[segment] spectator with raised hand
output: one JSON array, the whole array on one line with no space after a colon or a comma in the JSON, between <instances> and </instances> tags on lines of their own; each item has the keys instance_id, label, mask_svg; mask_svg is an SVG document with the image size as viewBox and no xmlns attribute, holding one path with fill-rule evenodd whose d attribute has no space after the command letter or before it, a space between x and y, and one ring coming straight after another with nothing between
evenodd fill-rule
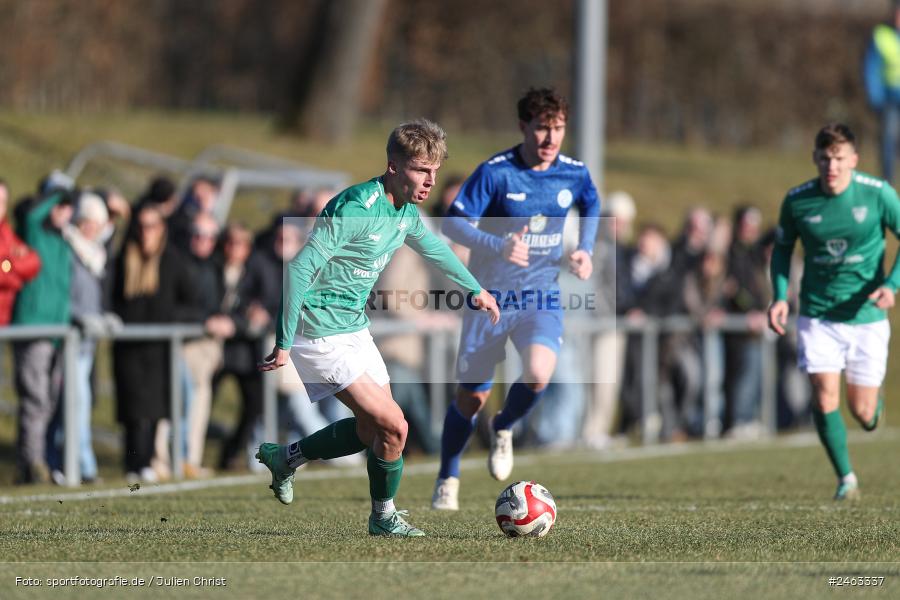
<instances>
[{"instance_id":1,"label":"spectator with raised hand","mask_svg":"<svg viewBox=\"0 0 900 600\"><path fill-rule=\"evenodd\" d=\"M60 233L73 216L70 190L64 186L71 184L71 180L53 179L51 175L43 186L45 193L32 202L28 211L22 214L20 225L24 241L36 251L41 261L40 273L22 288L17 298L12 323L19 325L68 325L70 318L69 291L71 272L71 250ZM45 483L50 481L50 473L46 461L46 433L60 397L62 378L62 346L59 340L43 338L14 343L16 389L19 397L16 457L16 483Z\"/></svg>"},{"instance_id":2,"label":"spectator with raised hand","mask_svg":"<svg viewBox=\"0 0 900 600\"><path fill-rule=\"evenodd\" d=\"M25 284L37 275L41 267L40 258L37 253L21 240L12 229L7 218L7 213L9 198L9 189L5 181L0 178L0 326L8 325L11 320L16 296Z\"/></svg>"},{"instance_id":3,"label":"spectator with raised hand","mask_svg":"<svg viewBox=\"0 0 900 600\"><path fill-rule=\"evenodd\" d=\"M199 176L192 181L185 196L172 214L166 216L171 242L176 247L186 253L189 251L193 221L197 214L207 214L214 217L214 210L219 194L219 184L209 176Z\"/></svg>"},{"instance_id":4,"label":"spectator with raised hand","mask_svg":"<svg viewBox=\"0 0 900 600\"><path fill-rule=\"evenodd\" d=\"M125 323L162 324L176 322L198 322L202 319L195 298L195 281L184 257L167 243L166 224L159 209L152 205L145 205L135 212L137 238L127 240L117 261L113 298L114 308ZM158 420L168 417L170 402L170 374L168 341L117 341L113 346L113 364L117 402L117 417L125 429L125 467L129 481L155 481L159 478L150 466L154 448L154 438Z\"/></svg>"},{"instance_id":5,"label":"spectator with raised hand","mask_svg":"<svg viewBox=\"0 0 900 600\"><path fill-rule=\"evenodd\" d=\"M75 418L78 424L80 443L78 450L79 463L82 481L90 483L98 479L97 461L92 447L91 414L93 403L91 376L97 344L96 336L104 334L110 321L105 318L103 310L103 283L107 262L107 253L102 241L109 219L109 213L103 199L94 193L84 192L78 196L73 222L63 226L62 235L72 249L70 294L71 321L80 327L84 336L78 349L75 373L66 375L75 378L78 392L78 409ZM65 478L62 469L62 457L59 448L62 442L63 406L59 405L51 425L48 440L48 462L55 483L64 484Z\"/></svg>"}]
</instances>

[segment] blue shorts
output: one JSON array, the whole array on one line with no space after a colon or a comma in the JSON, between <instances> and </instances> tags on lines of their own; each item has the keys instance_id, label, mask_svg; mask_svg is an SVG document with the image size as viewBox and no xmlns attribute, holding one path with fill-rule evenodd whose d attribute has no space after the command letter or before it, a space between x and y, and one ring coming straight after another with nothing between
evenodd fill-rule
<instances>
[{"instance_id":1,"label":"blue shorts","mask_svg":"<svg viewBox=\"0 0 900 600\"><path fill-rule=\"evenodd\" d=\"M548 347L558 355L562 344L563 322L563 312L559 310L504 311L499 323L493 326L483 314L469 311L464 316L457 362L457 377L461 386L471 391L484 391L491 388L496 365L506 358L505 349L507 338L510 338L520 355L529 345L538 344Z\"/></svg>"}]
</instances>

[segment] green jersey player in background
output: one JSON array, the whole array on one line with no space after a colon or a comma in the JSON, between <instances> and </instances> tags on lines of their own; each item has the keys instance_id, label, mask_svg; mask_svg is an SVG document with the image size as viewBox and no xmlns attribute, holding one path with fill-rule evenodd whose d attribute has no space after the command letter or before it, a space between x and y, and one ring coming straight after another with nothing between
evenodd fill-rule
<instances>
[{"instance_id":1,"label":"green jersey player in background","mask_svg":"<svg viewBox=\"0 0 900 600\"><path fill-rule=\"evenodd\" d=\"M367 466L372 507L368 528L370 534L406 537L425 534L409 524L393 504L402 473L407 427L402 411L392 397L387 370L367 328L366 303L375 282L395 251L405 243L443 271L448 278L472 294L471 306L489 312L493 324L500 320L495 298L482 288L448 246L424 227L416 206L425 201L435 184L437 172L447 155L445 134L438 125L423 119L397 126L388 139L386 172L381 176L344 190L330 201L319 216L303 250L286 267L275 349L260 365L261 370L277 369L292 361L313 403L333 394L355 414L290 445L262 444L256 457L271 470L274 495L284 504L292 502L294 470L309 460L336 458L369 449Z\"/></svg>"},{"instance_id":2,"label":"green jersey player in background","mask_svg":"<svg viewBox=\"0 0 900 600\"><path fill-rule=\"evenodd\" d=\"M859 485L849 459L846 429L839 408L841 371L846 373L847 400L852 414L868 432L876 428L883 410L883 397L878 393L886 371L890 329L885 310L893 307L900 278L900 266L896 260L888 276L884 277L885 229L900 237L900 201L894 189L886 181L855 171L858 161L854 134L844 124L829 124L817 133L813 157L819 176L789 191L781 208L777 240L770 264L774 298L768 312L769 326L781 336L790 310L786 300L791 254L799 236L805 253L800 295L800 314L797 322L799 367L808 373L814 392L813 416L816 428L839 480L834 500L858 499Z\"/></svg>"}]
</instances>

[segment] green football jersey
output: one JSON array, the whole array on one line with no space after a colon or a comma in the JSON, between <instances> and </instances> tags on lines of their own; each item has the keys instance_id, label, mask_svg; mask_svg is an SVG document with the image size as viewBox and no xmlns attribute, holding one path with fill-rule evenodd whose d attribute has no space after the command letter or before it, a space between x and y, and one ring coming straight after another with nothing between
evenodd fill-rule
<instances>
[{"instance_id":1,"label":"green football jersey","mask_svg":"<svg viewBox=\"0 0 900 600\"><path fill-rule=\"evenodd\" d=\"M885 181L860 172L854 172L849 187L839 195L829 196L822 191L818 178L791 189L782 204L775 248L772 258L772 275L775 300L786 299L790 259L796 239L800 238L805 253L800 295L800 315L853 324L874 322L886 318L885 311L876 307L867 297L879 287L886 286L896 291L900 278L896 261L889 277L885 278L883 267L885 251L885 229L900 236L900 201L894 189Z\"/></svg>"},{"instance_id":2,"label":"green football jersey","mask_svg":"<svg viewBox=\"0 0 900 600\"><path fill-rule=\"evenodd\" d=\"M283 281L282 306L278 316L277 346L289 350L296 333L309 338L315 338L358 331L368 326L369 322L365 309L371 290L395 251L405 243L444 272L453 281L469 292L479 294L482 288L448 246L426 228L414 204L406 204L397 210L386 195L381 178L375 178L344 190L330 201L319 216L303 250L286 266Z\"/></svg>"}]
</instances>

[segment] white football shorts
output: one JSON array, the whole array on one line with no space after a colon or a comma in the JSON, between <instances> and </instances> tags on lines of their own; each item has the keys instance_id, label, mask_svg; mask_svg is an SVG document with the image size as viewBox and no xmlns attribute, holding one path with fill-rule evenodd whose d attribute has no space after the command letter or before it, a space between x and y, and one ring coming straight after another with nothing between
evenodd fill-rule
<instances>
[{"instance_id":1,"label":"white football shorts","mask_svg":"<svg viewBox=\"0 0 900 600\"><path fill-rule=\"evenodd\" d=\"M890 325L887 319L875 322L862 324L851 324L834 322L815 318L800 316L797 321L798 331L798 358L799 368L808 373L837 372L846 371L846 377L848 382L856 385L878 387L882 384L886 370L890 332Z\"/></svg>"},{"instance_id":2,"label":"white football shorts","mask_svg":"<svg viewBox=\"0 0 900 600\"><path fill-rule=\"evenodd\" d=\"M385 364L367 328L353 333L339 334L312 339L297 335L290 351L291 359L309 396L310 402L316 402L342 391L364 374L368 374L378 385L383 386L390 381Z\"/></svg>"}]
</instances>

